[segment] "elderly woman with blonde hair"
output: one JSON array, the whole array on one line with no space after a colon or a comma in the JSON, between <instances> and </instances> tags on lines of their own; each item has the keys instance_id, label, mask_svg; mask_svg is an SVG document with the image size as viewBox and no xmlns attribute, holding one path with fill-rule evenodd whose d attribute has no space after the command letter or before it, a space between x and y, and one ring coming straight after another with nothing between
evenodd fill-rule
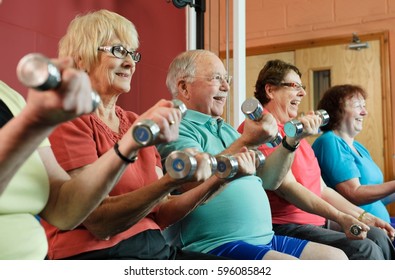
<instances>
[{"instance_id":1,"label":"elderly woman with blonde hair","mask_svg":"<svg viewBox=\"0 0 395 280\"><path fill-rule=\"evenodd\" d=\"M59 42L59 57L71 56L76 67L85 71L89 76L92 86L100 96L102 101L95 112L66 123L57 128L50 138L55 155L61 165L72 177L77 176L91 165L101 156L110 150L114 150L123 163L124 172L117 180L116 185L107 198L74 230L64 231L43 221L49 241L48 258L54 259L193 259L216 258L208 255L184 252L172 246L167 245L161 231L173 219L166 209L177 209L183 198L171 199L170 193L182 185L186 181L172 178L168 174L163 175L160 156L154 145L158 143L175 140L178 136L178 129L182 114L172 101L161 100L144 115L158 126L158 134L155 141L142 145L132 137L132 127L138 124L141 119L136 113L124 110L116 104L119 96L128 93L131 88L131 81L141 57L137 49L139 45L138 34L133 23L119 14L106 10L101 10L77 16L70 24L66 34ZM203 200L205 194L198 193L186 198L184 209L185 214ZM208 165L205 155L195 155L202 159L198 165L204 170ZM206 176L200 176L198 171L190 180L204 180ZM103 170L97 169L97 175L101 174Z\"/></svg>"}]
</instances>

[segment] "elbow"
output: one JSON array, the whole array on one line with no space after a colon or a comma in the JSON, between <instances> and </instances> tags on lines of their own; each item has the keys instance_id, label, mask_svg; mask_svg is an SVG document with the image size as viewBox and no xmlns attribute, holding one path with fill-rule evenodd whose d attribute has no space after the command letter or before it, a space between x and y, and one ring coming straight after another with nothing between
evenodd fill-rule
<instances>
[{"instance_id":1,"label":"elbow","mask_svg":"<svg viewBox=\"0 0 395 280\"><path fill-rule=\"evenodd\" d=\"M279 186L266 184L262 184L262 185L264 189L269 191L273 191L277 190Z\"/></svg>"},{"instance_id":2,"label":"elbow","mask_svg":"<svg viewBox=\"0 0 395 280\"><path fill-rule=\"evenodd\" d=\"M164 216L162 212L159 212L158 214L157 212L154 219L157 224L160 228L162 230L166 229L168 227L172 224L172 221L168 220L167 217Z\"/></svg>"},{"instance_id":3,"label":"elbow","mask_svg":"<svg viewBox=\"0 0 395 280\"><path fill-rule=\"evenodd\" d=\"M73 223L61 222L63 223L59 223L55 226L59 229L63 231L68 231L73 230L77 227L78 227L79 224Z\"/></svg>"},{"instance_id":4,"label":"elbow","mask_svg":"<svg viewBox=\"0 0 395 280\"><path fill-rule=\"evenodd\" d=\"M347 198L346 196L346 199L350 201L353 204L359 206L365 204L369 203L368 202L360 198L356 197L349 197Z\"/></svg>"},{"instance_id":5,"label":"elbow","mask_svg":"<svg viewBox=\"0 0 395 280\"><path fill-rule=\"evenodd\" d=\"M267 182L270 180L262 180L262 185L265 190L274 191L276 190L280 187L282 182L281 181L273 182Z\"/></svg>"},{"instance_id":6,"label":"elbow","mask_svg":"<svg viewBox=\"0 0 395 280\"><path fill-rule=\"evenodd\" d=\"M91 226L88 226L84 224L85 228L97 239L102 240L109 240L111 236L113 236L121 232L123 231L115 232L111 232L107 230L103 229L96 228Z\"/></svg>"},{"instance_id":7,"label":"elbow","mask_svg":"<svg viewBox=\"0 0 395 280\"><path fill-rule=\"evenodd\" d=\"M340 196L341 195L347 200L353 204L358 206L369 203L365 198L361 196L356 193L352 193L348 192L344 193L339 192Z\"/></svg>"},{"instance_id":8,"label":"elbow","mask_svg":"<svg viewBox=\"0 0 395 280\"><path fill-rule=\"evenodd\" d=\"M52 211L50 216L47 211L44 211L39 214L40 218L41 219L45 220L47 223L52 225L60 230L64 231L68 231L73 230L80 225L82 221L80 220L77 221L76 219L66 218L65 216L61 216L53 215Z\"/></svg>"},{"instance_id":9,"label":"elbow","mask_svg":"<svg viewBox=\"0 0 395 280\"><path fill-rule=\"evenodd\" d=\"M159 222L157 223L160 228L162 231L169 227L169 224L167 223Z\"/></svg>"}]
</instances>

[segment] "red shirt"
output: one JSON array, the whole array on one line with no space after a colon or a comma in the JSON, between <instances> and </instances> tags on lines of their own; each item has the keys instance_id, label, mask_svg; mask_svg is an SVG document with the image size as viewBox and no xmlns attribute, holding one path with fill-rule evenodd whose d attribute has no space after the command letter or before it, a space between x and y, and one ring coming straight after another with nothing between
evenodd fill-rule
<instances>
[{"instance_id":1,"label":"red shirt","mask_svg":"<svg viewBox=\"0 0 395 280\"><path fill-rule=\"evenodd\" d=\"M98 118L95 114L85 115L72 121L70 121L59 126L50 137L52 148L57 159L60 164L66 171L82 167L92 163L108 150L113 148L114 144L125 134L136 119L137 115L131 112L127 112L116 106L116 113L120 120L120 133L115 133ZM153 214L157 210L153 210L150 214L135 225L129 229L117 235L113 236L108 240L101 240L96 238L82 225L71 231L62 231L42 220L42 223L46 231L49 244L48 258L53 259L59 259L79 254L84 252L112 247L121 241L126 239L148 229L159 229L159 227L153 219ZM130 192L158 180L157 174L154 167L158 166L161 167L161 163L159 154L154 146L139 150L138 159L135 163L129 165L115 187L110 193L110 197Z\"/></svg>"},{"instance_id":2,"label":"red shirt","mask_svg":"<svg viewBox=\"0 0 395 280\"><path fill-rule=\"evenodd\" d=\"M309 143L304 139L302 139L299 147L295 152L295 156L291 168L293 174L296 179L296 181L320 197L321 197L321 174L319 165L314 153ZM273 224L285 224L289 223L302 224L309 224L321 226L325 224L325 218L317 215L306 212L300 209L279 196L273 191L266 190L269 199L272 213L272 220ZM271 148L264 144L259 147L259 150L263 152L266 157L274 151L278 147ZM284 124L278 124L279 131L282 136L284 136ZM244 122L239 126L238 131L242 133L244 126Z\"/></svg>"}]
</instances>

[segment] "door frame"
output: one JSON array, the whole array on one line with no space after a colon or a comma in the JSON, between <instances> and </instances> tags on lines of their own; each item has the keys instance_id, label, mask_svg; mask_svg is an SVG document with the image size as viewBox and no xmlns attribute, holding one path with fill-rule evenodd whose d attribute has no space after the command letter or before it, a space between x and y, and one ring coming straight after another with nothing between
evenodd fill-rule
<instances>
[{"instance_id":1,"label":"door frame","mask_svg":"<svg viewBox=\"0 0 395 280\"><path fill-rule=\"evenodd\" d=\"M389 31L385 31L375 33L357 34L362 41L378 40L380 44L381 72L382 96L382 106L383 110L382 114L383 124L383 142L384 168L383 172L385 181L392 180L395 174L394 169L393 157L394 153L394 145L393 141L394 137L393 133L394 129L392 125L392 102L390 78L389 42ZM262 46L252 47L246 49L246 55L249 56L267 54L271 54L283 52L293 51L300 49L327 46L331 45L348 44L352 42L352 36L348 35L346 36L339 36L317 39L313 39ZM221 51L219 56L224 59L227 56L225 52ZM234 56L231 52L229 56Z\"/></svg>"}]
</instances>

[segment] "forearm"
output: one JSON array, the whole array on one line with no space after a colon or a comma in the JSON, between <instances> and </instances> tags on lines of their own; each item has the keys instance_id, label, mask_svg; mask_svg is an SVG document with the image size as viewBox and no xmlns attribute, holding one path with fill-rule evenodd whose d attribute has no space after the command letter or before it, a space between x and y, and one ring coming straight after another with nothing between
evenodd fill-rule
<instances>
[{"instance_id":1,"label":"forearm","mask_svg":"<svg viewBox=\"0 0 395 280\"><path fill-rule=\"evenodd\" d=\"M74 227L81 223L103 200L117 183L125 170L129 165L116 154L114 149L110 149L93 163L84 167L70 171L68 175L59 165L51 149L48 147L39 149L40 155L48 173L51 187L50 194L48 202L41 215L45 216L48 222L55 224L62 229L69 229ZM138 151L139 146L130 139L131 135L125 135L121 141L119 149L126 155L131 155L127 151Z\"/></svg>"},{"instance_id":2,"label":"forearm","mask_svg":"<svg viewBox=\"0 0 395 280\"><path fill-rule=\"evenodd\" d=\"M156 215L158 224L163 228L167 227L183 218L191 212L198 206L206 202L211 198L217 194L222 190L225 183L225 180L219 178L214 175L207 180L203 183L194 188L193 188L178 195L170 196L168 200L167 200L161 204L159 210Z\"/></svg>"},{"instance_id":3,"label":"forearm","mask_svg":"<svg viewBox=\"0 0 395 280\"><path fill-rule=\"evenodd\" d=\"M338 209L337 209L303 186L296 182L295 181L292 185L288 184L284 184L275 192L278 194L289 202L296 206L304 211L329 219L336 221L338 220L339 213Z\"/></svg>"},{"instance_id":4,"label":"forearm","mask_svg":"<svg viewBox=\"0 0 395 280\"><path fill-rule=\"evenodd\" d=\"M219 154L234 154L239 152L241 148L245 147L249 148L249 144L245 141L243 137L240 137L236 140Z\"/></svg>"},{"instance_id":5,"label":"forearm","mask_svg":"<svg viewBox=\"0 0 395 280\"><path fill-rule=\"evenodd\" d=\"M113 150L110 150L92 164L80 169L75 170L71 173L72 177L64 171L58 163L50 147L43 147L38 150L44 165L48 174L50 189L48 201L40 215L50 223L61 229L67 230L73 228L81 223L101 202L108 194L118 181L127 166L123 161L119 159Z\"/></svg>"},{"instance_id":6,"label":"forearm","mask_svg":"<svg viewBox=\"0 0 395 280\"><path fill-rule=\"evenodd\" d=\"M357 188L350 199L351 202L357 205L360 205L372 203L378 200L380 200L394 193L395 193L395 181L390 181L382 184L370 185L362 185Z\"/></svg>"},{"instance_id":7,"label":"forearm","mask_svg":"<svg viewBox=\"0 0 395 280\"><path fill-rule=\"evenodd\" d=\"M103 202L84 222L84 224L92 234L100 238L106 238L127 230L145 217L174 190L175 190L180 183L171 178L167 174L160 179L148 185L126 194L106 198Z\"/></svg>"},{"instance_id":8,"label":"forearm","mask_svg":"<svg viewBox=\"0 0 395 280\"><path fill-rule=\"evenodd\" d=\"M21 166L26 160L37 148L42 142L52 131L55 127L49 126L39 125L29 118L28 114L25 109L17 116L12 119L4 126L0 130L0 137L2 140L0 147L0 195L5 189L10 181Z\"/></svg>"},{"instance_id":9,"label":"forearm","mask_svg":"<svg viewBox=\"0 0 395 280\"><path fill-rule=\"evenodd\" d=\"M295 152L291 152L286 149L282 145L277 148L274 152L267 157L263 166L257 169L256 175L262 179L263 188L269 190L274 190L278 188L281 184L284 178L288 173L293 162Z\"/></svg>"},{"instance_id":10,"label":"forearm","mask_svg":"<svg viewBox=\"0 0 395 280\"><path fill-rule=\"evenodd\" d=\"M330 204L340 211L350 215L356 218L360 216L363 212L363 209L353 204L345 198L343 196L332 189L328 187L324 187L322 190L322 198Z\"/></svg>"}]
</instances>

